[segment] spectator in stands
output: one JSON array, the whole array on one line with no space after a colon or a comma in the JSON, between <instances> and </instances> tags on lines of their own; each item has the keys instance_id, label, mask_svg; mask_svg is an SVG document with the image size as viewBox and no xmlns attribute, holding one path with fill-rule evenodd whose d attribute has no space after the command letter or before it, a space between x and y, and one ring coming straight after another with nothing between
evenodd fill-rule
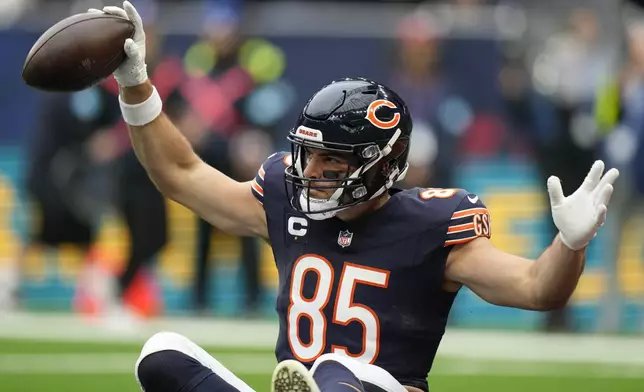
<instances>
[{"instance_id":1,"label":"spectator in stands","mask_svg":"<svg viewBox=\"0 0 644 392\"><path fill-rule=\"evenodd\" d=\"M536 147L536 156L543 184L551 174L561 178L564 194L570 194L580 185L587 173L588 168L597 157L597 145L598 139L592 116L592 103L594 99L594 92L601 81L610 73L612 56L598 43L599 29L596 13L590 9L577 9L572 12L569 22L569 29L549 39L534 64L533 75L536 90L547 97L548 101L539 106L533 117L536 123L533 143ZM550 330L569 330L573 327L570 320L568 308L547 313L545 329ZM556 227L551 223L548 238L552 238L556 233Z\"/></svg>"},{"instance_id":2,"label":"spectator in stands","mask_svg":"<svg viewBox=\"0 0 644 392\"><path fill-rule=\"evenodd\" d=\"M109 172L102 164L114 157L113 152L107 149L96 155L92 145L104 134L109 133L121 117L118 106L108 92L97 86L81 92L70 94L58 94L46 97L43 107L43 112L38 115L40 122L27 151L28 163L26 188L33 203L31 214L34 226L17 258L17 267L22 268L28 253L38 247L44 247L46 255L66 244L78 249L85 255L84 272L94 268L95 255L91 251L97 235L100 218L110 201L107 197L110 183Z\"/></svg>"},{"instance_id":3,"label":"spectator in stands","mask_svg":"<svg viewBox=\"0 0 644 392\"><path fill-rule=\"evenodd\" d=\"M153 283L149 271L168 241L166 201L137 160L129 142L126 127L119 114L117 125L111 131L98 134L90 145L93 156L101 162L112 160L114 166L115 188L113 204L124 220L129 238L129 245L124 269L118 273L116 288L101 299L106 303L108 327L123 328L137 325L141 315L155 312L155 309L143 308L133 309L129 301L138 302L136 295L153 295L151 288ZM146 26L148 68L150 77L154 81L164 102L167 114L180 126L189 121L187 106L179 91L184 81L181 59L163 55L161 51L161 36L156 28L157 4L153 1L138 1L137 6ZM98 86L104 94L119 95L118 86L112 78ZM118 104L118 100L110 97L109 101ZM192 130L188 125L182 129ZM146 306L154 307L149 302Z\"/></svg>"},{"instance_id":4,"label":"spectator in stands","mask_svg":"<svg viewBox=\"0 0 644 392\"><path fill-rule=\"evenodd\" d=\"M202 159L224 173L240 181L253 179L257 168L270 153L271 141L275 125L287 112L292 100L290 86L281 78L285 65L283 52L277 47L264 39L243 37L239 34L241 2L231 0L222 2L206 2L204 35L187 50L185 57L185 67L190 77L190 83L182 90L197 115L203 133L193 141L193 145ZM197 311L203 313L209 310L211 237L214 228L207 222L198 217L198 234L194 300ZM241 237L241 262L245 278L245 294L244 312L248 315L256 315L259 310L260 293L259 270L259 251L257 239L249 237ZM245 140L249 145L237 143L233 140Z\"/></svg>"},{"instance_id":5,"label":"spectator in stands","mask_svg":"<svg viewBox=\"0 0 644 392\"><path fill-rule=\"evenodd\" d=\"M602 332L619 332L621 325L621 305L623 298L624 282L620 282L618 263L622 258L621 252L624 238L629 234L629 228L636 228L630 232L637 232L637 241L641 241L641 235L637 229L644 213L644 26L643 22L634 22L627 27L627 50L626 63L622 70L600 90L596 104L596 118L602 131L606 133L602 152L607 164L619 168L621 175L613 196L614 209L608 217L607 225L609 229L608 246L605 253L606 283L606 294L602 302L598 329ZM640 319L640 327L644 332L644 314Z\"/></svg>"},{"instance_id":6,"label":"spectator in stands","mask_svg":"<svg viewBox=\"0 0 644 392\"><path fill-rule=\"evenodd\" d=\"M404 97L414 117L414 133L424 140L422 148L427 155L422 159L417 159L407 181L407 185L418 184L449 188L454 186L453 178L458 142L467 125L467 111L457 109L467 107L467 103L453 91L451 84L442 72L440 58L440 39L441 29L439 23L431 13L420 11L402 20L398 28L398 39L396 43L397 56L389 82L391 87ZM417 165L425 165L424 169Z\"/></svg>"}]
</instances>

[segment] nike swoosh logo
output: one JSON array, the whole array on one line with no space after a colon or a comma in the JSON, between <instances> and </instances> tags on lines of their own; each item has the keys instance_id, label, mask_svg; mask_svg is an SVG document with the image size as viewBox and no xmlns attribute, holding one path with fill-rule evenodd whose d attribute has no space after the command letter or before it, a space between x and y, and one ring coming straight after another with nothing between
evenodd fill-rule
<instances>
[{"instance_id":1,"label":"nike swoosh logo","mask_svg":"<svg viewBox=\"0 0 644 392\"><path fill-rule=\"evenodd\" d=\"M363 392L360 389L353 385L343 382L338 382L338 384L342 385L347 386L358 392Z\"/></svg>"},{"instance_id":2,"label":"nike swoosh logo","mask_svg":"<svg viewBox=\"0 0 644 392\"><path fill-rule=\"evenodd\" d=\"M476 204L479 198L478 196L473 197L467 196L468 199L472 204Z\"/></svg>"}]
</instances>

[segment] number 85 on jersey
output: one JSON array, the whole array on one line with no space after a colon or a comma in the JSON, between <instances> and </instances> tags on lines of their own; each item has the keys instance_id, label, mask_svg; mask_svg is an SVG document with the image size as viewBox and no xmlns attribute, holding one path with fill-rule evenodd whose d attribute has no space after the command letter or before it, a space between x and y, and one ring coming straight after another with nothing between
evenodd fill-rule
<instances>
[{"instance_id":1,"label":"number 85 on jersey","mask_svg":"<svg viewBox=\"0 0 644 392\"><path fill-rule=\"evenodd\" d=\"M331 345L331 352L353 357L364 362L373 363L378 356L380 340L380 323L377 315L369 306L353 302L356 285L360 284L383 288L388 287L389 271L348 263L344 263L333 305L329 303L332 296L334 277L333 265L325 258L317 255L309 254L300 257L294 264L290 290L290 304L287 318L288 340L292 353L300 362L311 362L323 353L327 344L327 328L329 322L344 326L356 321L362 325L362 348L360 352L349 352L349 348L339 345ZM315 274L316 288L312 297L307 298L303 295L305 279L309 282L313 281L307 274ZM304 342L301 337L300 318L307 318L310 324L309 342ZM329 305L333 306L333 315L331 320L327 320L323 310Z\"/></svg>"}]
</instances>

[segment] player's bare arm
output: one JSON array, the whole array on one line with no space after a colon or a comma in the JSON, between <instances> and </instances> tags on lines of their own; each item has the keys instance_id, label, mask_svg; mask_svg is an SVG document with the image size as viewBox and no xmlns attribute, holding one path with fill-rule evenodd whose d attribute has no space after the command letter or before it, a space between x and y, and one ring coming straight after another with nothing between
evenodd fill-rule
<instances>
[{"instance_id":1,"label":"player's bare arm","mask_svg":"<svg viewBox=\"0 0 644 392\"><path fill-rule=\"evenodd\" d=\"M103 12L113 13L130 19L135 25L135 36L124 44L128 60L113 74L121 87L120 101L123 114L129 129L132 142L136 155L159 190L167 197L187 207L218 228L235 235L254 235L267 238L266 218L262 207L253 196L251 190L251 182L240 183L226 176L201 160L194 151L188 141L161 110L161 102L157 92L147 77L145 61L145 37L140 16L130 3L124 2L124 10L117 7L106 7Z\"/></svg>"},{"instance_id":2,"label":"player's bare arm","mask_svg":"<svg viewBox=\"0 0 644 392\"><path fill-rule=\"evenodd\" d=\"M465 285L486 301L497 305L514 307L532 310L549 310L559 308L566 304L574 291L585 265L586 248L605 220L608 205L613 189L612 185L619 175L617 169L611 169L602 176L604 169L604 162L596 161L584 182L578 190L568 197L564 197L559 179L553 176L547 181L554 223L560 231L550 246L534 261L506 253L494 247L490 240L483 237L453 248L447 260L446 272L447 286L453 288L457 285Z\"/></svg>"},{"instance_id":3,"label":"player's bare arm","mask_svg":"<svg viewBox=\"0 0 644 392\"><path fill-rule=\"evenodd\" d=\"M585 263L585 250L574 251L566 247L557 236L551 246L545 250L539 258L534 261L510 254L497 249L490 240L484 237L478 238L466 244L457 246L452 250L448 260L446 275L449 280L465 285L486 301L496 305L513 307L531 310L548 310L563 306L568 300L575 288Z\"/></svg>"}]
</instances>

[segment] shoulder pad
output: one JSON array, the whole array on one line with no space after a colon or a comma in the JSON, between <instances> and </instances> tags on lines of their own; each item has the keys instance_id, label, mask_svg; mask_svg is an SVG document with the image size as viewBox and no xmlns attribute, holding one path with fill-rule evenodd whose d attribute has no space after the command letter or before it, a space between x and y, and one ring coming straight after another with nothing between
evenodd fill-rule
<instances>
[{"instance_id":1,"label":"shoulder pad","mask_svg":"<svg viewBox=\"0 0 644 392\"><path fill-rule=\"evenodd\" d=\"M423 214L431 219L432 225L440 229L444 237L442 246L449 246L463 244L479 237L491 237L490 217L487 208L478 195L471 193L464 189L438 188L421 188L416 190L416 194L423 206Z\"/></svg>"},{"instance_id":2,"label":"shoulder pad","mask_svg":"<svg viewBox=\"0 0 644 392\"><path fill-rule=\"evenodd\" d=\"M281 196L284 192L284 172L287 167L291 165L291 157L290 153L283 152L279 152L270 156L260 167L257 174L252 182L252 192L256 199L263 205L267 194L279 193Z\"/></svg>"},{"instance_id":3,"label":"shoulder pad","mask_svg":"<svg viewBox=\"0 0 644 392\"><path fill-rule=\"evenodd\" d=\"M463 244L469 242L478 237L491 238L491 221L488 209L478 195L469 192L461 188L455 196L457 202L451 214L445 235L444 246L449 246Z\"/></svg>"}]
</instances>

